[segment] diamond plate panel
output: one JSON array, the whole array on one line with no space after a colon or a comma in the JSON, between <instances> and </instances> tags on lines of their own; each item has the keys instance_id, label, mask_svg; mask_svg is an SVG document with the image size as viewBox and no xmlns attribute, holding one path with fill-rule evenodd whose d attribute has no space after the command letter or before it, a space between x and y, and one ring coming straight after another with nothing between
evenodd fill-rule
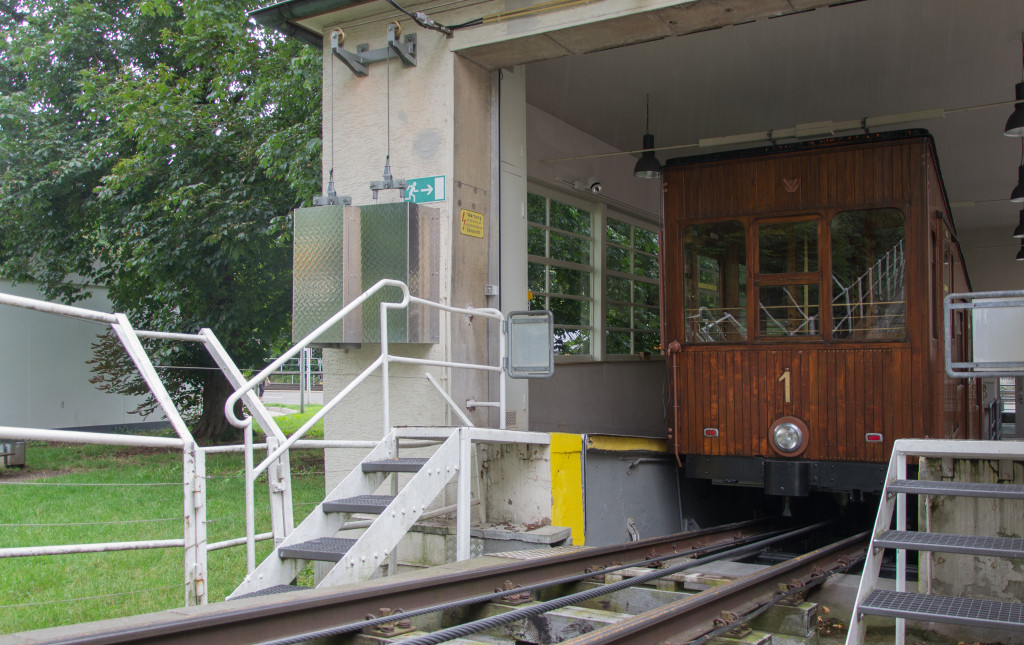
<instances>
[{"instance_id":1,"label":"diamond plate panel","mask_svg":"<svg viewBox=\"0 0 1024 645\"><path fill-rule=\"evenodd\" d=\"M344 206L337 205L297 209L294 213L293 224L293 316L292 333L293 341L297 341L306 336L344 306L343 280ZM337 325L322 338L322 342L342 342L342 327Z\"/></svg>"},{"instance_id":2,"label":"diamond plate panel","mask_svg":"<svg viewBox=\"0 0 1024 645\"><path fill-rule=\"evenodd\" d=\"M297 209L294 215L293 295L293 340L300 340L381 279L396 279L407 283L413 295L436 302L439 295L439 212L404 202L353 207L332 206ZM398 301L401 296L398 289L386 288L318 339L317 344L380 342L379 302ZM413 306L409 310L392 312L388 318L389 341L395 343L435 343L439 341L439 315L437 310Z\"/></svg>"}]
</instances>

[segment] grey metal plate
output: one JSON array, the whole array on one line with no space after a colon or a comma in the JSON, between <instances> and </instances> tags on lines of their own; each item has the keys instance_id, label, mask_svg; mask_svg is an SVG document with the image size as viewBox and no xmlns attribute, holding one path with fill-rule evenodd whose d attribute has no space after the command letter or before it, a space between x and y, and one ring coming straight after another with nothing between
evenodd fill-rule
<instances>
[{"instance_id":1,"label":"grey metal plate","mask_svg":"<svg viewBox=\"0 0 1024 645\"><path fill-rule=\"evenodd\" d=\"M323 504L323 512L329 512L366 513L381 513L394 500L394 496L378 495L364 495L360 496L325 501Z\"/></svg>"},{"instance_id":2,"label":"grey metal plate","mask_svg":"<svg viewBox=\"0 0 1024 645\"><path fill-rule=\"evenodd\" d=\"M859 607L863 612L869 614L906 618L915 620L945 622L965 625L1017 629L1024 627L1024 604L968 598L960 598L881 590L874 590Z\"/></svg>"},{"instance_id":3,"label":"grey metal plate","mask_svg":"<svg viewBox=\"0 0 1024 645\"><path fill-rule=\"evenodd\" d=\"M888 485L887 490L893 492L915 494L923 494L978 497L1015 499L1024 499L1024 485L998 484L945 481L907 480L900 480Z\"/></svg>"},{"instance_id":4,"label":"grey metal plate","mask_svg":"<svg viewBox=\"0 0 1024 645\"><path fill-rule=\"evenodd\" d=\"M418 472L426 462L428 458L398 458L384 461L371 461L362 463L362 469L364 473L377 472Z\"/></svg>"},{"instance_id":5,"label":"grey metal plate","mask_svg":"<svg viewBox=\"0 0 1024 645\"><path fill-rule=\"evenodd\" d=\"M321 561L338 562L355 543L356 539L324 537L318 539L279 548L279 556L283 559L304 559Z\"/></svg>"},{"instance_id":6,"label":"grey metal plate","mask_svg":"<svg viewBox=\"0 0 1024 645\"><path fill-rule=\"evenodd\" d=\"M281 593L311 589L308 587L293 585L276 585L263 589L239 596L232 600L255 597L272 595Z\"/></svg>"},{"instance_id":7,"label":"grey metal plate","mask_svg":"<svg viewBox=\"0 0 1024 645\"><path fill-rule=\"evenodd\" d=\"M999 557L1024 558L1024 538L1014 538L918 532L889 530L882 533L874 541L874 546L889 548L900 548L912 550L954 553Z\"/></svg>"}]
</instances>

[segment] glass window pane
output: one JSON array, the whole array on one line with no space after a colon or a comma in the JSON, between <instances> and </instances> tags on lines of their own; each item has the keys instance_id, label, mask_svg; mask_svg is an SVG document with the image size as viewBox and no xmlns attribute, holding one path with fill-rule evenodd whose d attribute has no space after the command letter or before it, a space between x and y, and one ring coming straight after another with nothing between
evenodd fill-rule
<instances>
[{"instance_id":1,"label":"glass window pane","mask_svg":"<svg viewBox=\"0 0 1024 645\"><path fill-rule=\"evenodd\" d=\"M591 233L591 220L589 212L551 199L550 206L551 210L550 215L550 226L557 229L588 236L589 237Z\"/></svg>"},{"instance_id":2,"label":"glass window pane","mask_svg":"<svg viewBox=\"0 0 1024 645\"><path fill-rule=\"evenodd\" d=\"M725 221L687 227L684 239L684 272L685 342L735 342L745 340L747 323L746 310L746 240L744 226L739 221Z\"/></svg>"},{"instance_id":3,"label":"glass window pane","mask_svg":"<svg viewBox=\"0 0 1024 645\"><path fill-rule=\"evenodd\" d=\"M528 288L535 293L547 291L545 280L545 265L537 263L528 263Z\"/></svg>"},{"instance_id":4,"label":"glass window pane","mask_svg":"<svg viewBox=\"0 0 1024 645\"><path fill-rule=\"evenodd\" d=\"M659 306L659 289L658 284L636 281L632 284L634 285L632 302L641 304L645 304L655 306Z\"/></svg>"},{"instance_id":5,"label":"glass window pane","mask_svg":"<svg viewBox=\"0 0 1024 645\"><path fill-rule=\"evenodd\" d=\"M758 225L759 267L760 274L803 273L818 271L818 220L806 221Z\"/></svg>"},{"instance_id":6,"label":"glass window pane","mask_svg":"<svg viewBox=\"0 0 1024 645\"><path fill-rule=\"evenodd\" d=\"M580 326L590 326L590 302L581 300L553 297L549 297L549 308L552 312L555 325Z\"/></svg>"},{"instance_id":7,"label":"glass window pane","mask_svg":"<svg viewBox=\"0 0 1024 645\"><path fill-rule=\"evenodd\" d=\"M641 251L652 254L657 255L658 251L657 232L635 227L634 232L634 247Z\"/></svg>"},{"instance_id":8,"label":"glass window pane","mask_svg":"<svg viewBox=\"0 0 1024 645\"><path fill-rule=\"evenodd\" d=\"M606 280L606 290L608 299L613 301L630 302L630 286L632 281L626 279L609 276Z\"/></svg>"},{"instance_id":9,"label":"glass window pane","mask_svg":"<svg viewBox=\"0 0 1024 645\"><path fill-rule=\"evenodd\" d=\"M544 229L533 227L528 227L528 254L537 256L546 257L546 237Z\"/></svg>"},{"instance_id":10,"label":"glass window pane","mask_svg":"<svg viewBox=\"0 0 1024 645\"><path fill-rule=\"evenodd\" d=\"M607 230L608 241L617 244L624 246L631 246L630 233L631 225L608 217L606 230Z\"/></svg>"},{"instance_id":11,"label":"glass window pane","mask_svg":"<svg viewBox=\"0 0 1024 645\"><path fill-rule=\"evenodd\" d=\"M630 332L618 331L609 331L605 333L606 341L606 352L609 354L632 354L632 335Z\"/></svg>"},{"instance_id":12,"label":"glass window pane","mask_svg":"<svg viewBox=\"0 0 1024 645\"><path fill-rule=\"evenodd\" d=\"M653 331L659 329L659 312L653 309L642 307L633 307L633 328Z\"/></svg>"},{"instance_id":13,"label":"glass window pane","mask_svg":"<svg viewBox=\"0 0 1024 645\"><path fill-rule=\"evenodd\" d=\"M541 296L534 295L534 297L529 300L529 310L546 310L547 308L546 298Z\"/></svg>"},{"instance_id":14,"label":"glass window pane","mask_svg":"<svg viewBox=\"0 0 1024 645\"><path fill-rule=\"evenodd\" d=\"M547 200L545 197L535 194L528 194L527 211L528 217L528 221L534 223L544 225L546 224L546 212Z\"/></svg>"},{"instance_id":15,"label":"glass window pane","mask_svg":"<svg viewBox=\"0 0 1024 645\"><path fill-rule=\"evenodd\" d=\"M660 336L658 333L638 332L634 334L634 353L640 353L645 352L654 354L660 353Z\"/></svg>"},{"instance_id":16,"label":"glass window pane","mask_svg":"<svg viewBox=\"0 0 1024 645\"><path fill-rule=\"evenodd\" d=\"M554 351L555 355L586 355L591 353L590 344L591 332L588 330L564 329L555 329L553 341Z\"/></svg>"},{"instance_id":17,"label":"glass window pane","mask_svg":"<svg viewBox=\"0 0 1024 645\"><path fill-rule=\"evenodd\" d=\"M631 273L631 254L628 250L609 246L606 251L606 269L612 271L624 273Z\"/></svg>"},{"instance_id":18,"label":"glass window pane","mask_svg":"<svg viewBox=\"0 0 1024 645\"><path fill-rule=\"evenodd\" d=\"M759 303L759 332L761 336L773 337L784 336L794 337L801 336L813 336L819 334L819 286L815 283L794 285L762 287L758 289Z\"/></svg>"},{"instance_id":19,"label":"glass window pane","mask_svg":"<svg viewBox=\"0 0 1024 645\"><path fill-rule=\"evenodd\" d=\"M656 257L634 252L634 274L645 277L657 279L658 275L658 261Z\"/></svg>"},{"instance_id":20,"label":"glass window pane","mask_svg":"<svg viewBox=\"0 0 1024 645\"><path fill-rule=\"evenodd\" d=\"M831 222L832 270L832 334L834 339L863 340L885 340L900 339L906 336L905 275L904 256L904 218L902 213L894 208L840 212Z\"/></svg>"},{"instance_id":21,"label":"glass window pane","mask_svg":"<svg viewBox=\"0 0 1024 645\"><path fill-rule=\"evenodd\" d=\"M573 263L590 265L590 241L567 235L553 231L550 231L550 253L548 257Z\"/></svg>"},{"instance_id":22,"label":"glass window pane","mask_svg":"<svg viewBox=\"0 0 1024 645\"><path fill-rule=\"evenodd\" d=\"M590 296L590 274L586 272L564 268L556 266L550 266L548 270L549 276L549 291L552 293L558 293L570 295L586 296Z\"/></svg>"},{"instance_id":23,"label":"glass window pane","mask_svg":"<svg viewBox=\"0 0 1024 645\"><path fill-rule=\"evenodd\" d=\"M608 327L613 327L629 329L632 327L630 312L630 307L621 305L609 307L606 319L606 323Z\"/></svg>"}]
</instances>

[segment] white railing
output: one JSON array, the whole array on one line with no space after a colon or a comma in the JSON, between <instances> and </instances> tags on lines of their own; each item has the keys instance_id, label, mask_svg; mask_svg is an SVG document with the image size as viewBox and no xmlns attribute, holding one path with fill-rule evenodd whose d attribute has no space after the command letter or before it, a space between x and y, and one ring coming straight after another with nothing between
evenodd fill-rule
<instances>
[{"instance_id":1,"label":"white railing","mask_svg":"<svg viewBox=\"0 0 1024 645\"><path fill-rule=\"evenodd\" d=\"M401 281L385 279L378 282L319 326L262 371L238 386L225 403L225 414L229 422L245 431L246 471L247 557L250 575L254 570L255 537L252 529L254 513L254 480L279 458L287 461L288 452L308 431L377 370L381 370L383 435L390 431L390 398L389 367L392 362L455 369L479 370L497 373L499 381L497 402L474 402L479 407L498 407L499 429L505 429L506 410L505 383L506 332L503 313L495 309L458 308L440 304L411 295L407 285ZM374 361L329 401L325 400L323 407L289 437L268 453L267 457L257 465L253 465L251 438L252 421L249 417L239 418L234 413L235 404L244 397L247 404L254 395L255 388L267 377L380 291L386 287L400 288L403 297L397 302L380 302L380 322L381 354ZM389 351L387 318L389 311L406 308L415 304L451 313L499 321L499 360L497 365L422 359L392 355ZM430 379L451 407L457 412L464 423L469 421L455 403L443 391L434 380ZM371 447L378 442L343 442L330 443L353 447ZM288 530L294 525L289 521Z\"/></svg>"},{"instance_id":2,"label":"white railing","mask_svg":"<svg viewBox=\"0 0 1024 645\"><path fill-rule=\"evenodd\" d=\"M159 437L0 426L0 439L30 440L181 449L183 468L183 538L124 542L51 545L0 549L0 558L102 552L121 550L164 548L184 548L185 605L206 604L207 556L209 551L249 543L248 536L208 545L206 535L206 454L244 451L244 446L218 446L204 447L197 445L161 380L140 338L177 342L194 342L203 344L231 384L236 387L246 382L244 377L211 330L203 329L197 334L188 334L135 330L124 314L102 312L0 293L0 304L109 326L120 341L175 432L176 437ZM272 532L251 537L261 540L284 536L292 525L292 509L290 491L290 474L286 456L280 460L282 466L268 482L270 488ZM248 434L250 449L263 446L269 451L276 449L286 438L254 392L246 394L245 404L256 417L266 434L266 443L251 444L251 425ZM341 442L303 441L296 444L296 448L322 448L343 445L372 446L374 442Z\"/></svg>"},{"instance_id":3,"label":"white railing","mask_svg":"<svg viewBox=\"0 0 1024 645\"><path fill-rule=\"evenodd\" d=\"M857 319L873 318L873 309L876 304L888 305L902 302L904 298L905 272L905 258L902 238L896 245L880 258L860 276L849 285L845 285L833 274L833 281L840 290L832 297L833 311L838 307L846 309L844 315L833 318L833 332L839 332L845 324L847 331L852 332Z\"/></svg>"}]
</instances>

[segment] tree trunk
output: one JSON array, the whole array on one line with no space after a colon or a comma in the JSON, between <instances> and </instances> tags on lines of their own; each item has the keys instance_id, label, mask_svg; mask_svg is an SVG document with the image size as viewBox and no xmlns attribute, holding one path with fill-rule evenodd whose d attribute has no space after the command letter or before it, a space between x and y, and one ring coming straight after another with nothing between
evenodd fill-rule
<instances>
[{"instance_id":1,"label":"tree trunk","mask_svg":"<svg viewBox=\"0 0 1024 645\"><path fill-rule=\"evenodd\" d=\"M240 442L242 437L242 430L229 424L224 412L227 399L234 390L220 371L210 370L204 380L203 387L203 405L200 417L192 430L194 438L202 444ZM243 411L240 401L235 407L235 415L241 419Z\"/></svg>"}]
</instances>

